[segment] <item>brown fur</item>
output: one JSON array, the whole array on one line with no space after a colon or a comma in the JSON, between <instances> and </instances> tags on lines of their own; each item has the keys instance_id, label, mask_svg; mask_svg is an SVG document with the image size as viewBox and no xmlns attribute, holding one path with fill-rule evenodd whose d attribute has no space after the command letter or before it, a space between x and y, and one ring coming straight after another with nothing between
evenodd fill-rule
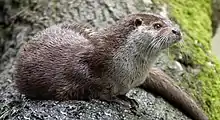
<instances>
[{"instance_id":1,"label":"brown fur","mask_svg":"<svg viewBox=\"0 0 220 120\"><path fill-rule=\"evenodd\" d=\"M141 89L142 88L153 93L157 95L163 96L163 98L169 102L174 106L178 108L184 113L192 118L196 120L208 120L208 118L204 113L198 106L185 92L181 90L181 88L173 83L172 82L173 80L166 74L161 70L157 68L152 68L149 73L149 77L147 79L144 84L141 85ZM182 104L183 103L185 104Z\"/></svg>"},{"instance_id":2,"label":"brown fur","mask_svg":"<svg viewBox=\"0 0 220 120\"><path fill-rule=\"evenodd\" d=\"M190 111L194 113L188 112L192 118L197 118L201 120L206 120L206 117L194 102L190 102L191 99L178 89L174 89L176 88L168 82L163 82L164 80L168 80L165 74L155 72L153 69L151 72L151 66L157 56L156 53L151 56L146 56L147 60L140 58L146 54L138 53L133 59L138 61L138 63L132 63L134 71L127 71L127 68L121 69L121 64L123 65L123 62L119 64L116 61L122 59L131 60L116 55L117 51L129 49L125 47L131 39L133 32L140 28L139 26L145 26L147 30L154 22L159 22L163 25L163 29L157 33L159 35L169 31L169 36L173 36L173 32L170 32L173 27L172 23L168 20L159 16L150 14L132 14L119 21L115 24L98 31L93 30L85 26L75 24L68 24L66 23L54 26L42 31L20 49L17 60L15 77L18 90L29 98L36 99L70 100L71 99L82 100L97 99L110 101L121 95L125 95L132 88L141 86L145 89L151 89L156 91L163 97L169 101L174 102L183 112ZM179 35L175 35L174 39L179 40L181 36ZM170 87L172 88L167 89L159 84ZM172 96L176 96L178 99L172 99ZM139 48L144 51L147 47ZM150 40L149 35L145 39ZM193 108L186 104L192 104ZM142 38L140 42L145 42ZM166 89L165 94L161 94ZM139 41L133 41L138 43L139 46ZM132 72L137 71L137 74ZM156 73L160 76L155 76Z\"/></svg>"}]
</instances>

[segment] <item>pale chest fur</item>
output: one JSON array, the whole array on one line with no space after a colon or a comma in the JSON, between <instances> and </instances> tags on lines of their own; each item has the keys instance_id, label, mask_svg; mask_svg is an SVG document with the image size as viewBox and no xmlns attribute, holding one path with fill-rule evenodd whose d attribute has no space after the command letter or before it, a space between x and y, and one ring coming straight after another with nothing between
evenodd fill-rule
<instances>
[{"instance_id":1,"label":"pale chest fur","mask_svg":"<svg viewBox=\"0 0 220 120\"><path fill-rule=\"evenodd\" d=\"M124 94L128 92L129 90L133 88L141 85L145 80L148 75L148 71L150 66L147 62L146 60L141 59L134 54L136 53L131 53L131 51L126 51L128 52L117 53L114 58L113 71L111 72L112 74L110 75L113 79L118 85L120 89L118 92L120 93L118 94Z\"/></svg>"}]
</instances>

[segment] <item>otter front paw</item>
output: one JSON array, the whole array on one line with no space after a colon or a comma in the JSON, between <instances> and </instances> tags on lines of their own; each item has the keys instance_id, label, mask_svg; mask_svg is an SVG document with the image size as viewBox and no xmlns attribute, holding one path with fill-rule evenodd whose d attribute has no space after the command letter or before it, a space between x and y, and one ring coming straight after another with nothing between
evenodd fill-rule
<instances>
[{"instance_id":1,"label":"otter front paw","mask_svg":"<svg viewBox=\"0 0 220 120\"><path fill-rule=\"evenodd\" d=\"M112 98L107 97L103 97L99 98L100 100L105 101L109 103L115 103L121 105L126 108L128 109L135 110L139 107L139 105L136 101L136 100L130 98L125 95L117 95L119 96L111 97ZM109 99L106 99L107 98Z\"/></svg>"},{"instance_id":2,"label":"otter front paw","mask_svg":"<svg viewBox=\"0 0 220 120\"><path fill-rule=\"evenodd\" d=\"M125 95L120 95L116 97L119 98L117 99L122 101L120 102L124 102L123 103L128 105L126 106L128 106L133 109L135 109L139 107L139 106L138 102L134 99L132 99L128 97Z\"/></svg>"}]
</instances>

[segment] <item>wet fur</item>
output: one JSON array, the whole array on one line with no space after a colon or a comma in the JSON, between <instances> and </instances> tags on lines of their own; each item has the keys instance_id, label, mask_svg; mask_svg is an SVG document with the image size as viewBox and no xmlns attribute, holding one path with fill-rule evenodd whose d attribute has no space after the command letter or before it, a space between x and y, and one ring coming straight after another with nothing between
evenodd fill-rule
<instances>
[{"instance_id":1,"label":"wet fur","mask_svg":"<svg viewBox=\"0 0 220 120\"><path fill-rule=\"evenodd\" d=\"M179 38L172 34L170 29L174 28L174 25L168 20L159 16L151 14L132 14L112 25L106 28L96 31L88 27L76 24L71 24L65 23L53 26L44 30L39 33L31 40L20 49L17 59L15 78L16 78L16 84L19 91L28 97L34 99L72 100L84 100L97 99L110 101L119 95L124 95L131 89L135 87L141 87L147 90L149 85L155 83L161 83L160 78L151 77L151 66L162 49L169 47L173 43L177 42ZM185 104L192 104L196 107L196 103L189 102L190 98L185 96L179 99L187 99L187 100L177 104L185 106L181 111L191 111L195 113L199 113L200 117L195 114L190 114L192 118L199 118L202 120L206 120L202 111L197 107L193 111ZM166 92L165 96L161 95L168 100L176 102L176 99L171 99L169 93L175 96L177 94L183 94L183 92L172 88L165 92ZM154 22L162 22L160 23L166 26L158 32L151 27ZM135 22L138 18L142 21L141 25L136 26ZM160 85L156 84L153 89L160 89ZM173 87L169 82L167 87ZM149 79L152 83L148 84ZM175 92L168 91L170 90L175 90ZM160 93L163 90L159 90Z\"/></svg>"}]
</instances>

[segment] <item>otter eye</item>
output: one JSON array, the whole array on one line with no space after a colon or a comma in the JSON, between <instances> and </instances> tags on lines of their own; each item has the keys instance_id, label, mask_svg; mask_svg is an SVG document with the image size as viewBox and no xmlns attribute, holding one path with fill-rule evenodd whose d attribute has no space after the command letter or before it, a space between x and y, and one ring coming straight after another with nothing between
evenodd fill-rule
<instances>
[{"instance_id":1,"label":"otter eye","mask_svg":"<svg viewBox=\"0 0 220 120\"><path fill-rule=\"evenodd\" d=\"M140 20L139 18L135 20L134 23L137 28L139 26L142 25L143 22L141 18Z\"/></svg>"},{"instance_id":2,"label":"otter eye","mask_svg":"<svg viewBox=\"0 0 220 120\"><path fill-rule=\"evenodd\" d=\"M153 25L154 29L160 29L162 26L162 24L158 23L157 23Z\"/></svg>"}]
</instances>

